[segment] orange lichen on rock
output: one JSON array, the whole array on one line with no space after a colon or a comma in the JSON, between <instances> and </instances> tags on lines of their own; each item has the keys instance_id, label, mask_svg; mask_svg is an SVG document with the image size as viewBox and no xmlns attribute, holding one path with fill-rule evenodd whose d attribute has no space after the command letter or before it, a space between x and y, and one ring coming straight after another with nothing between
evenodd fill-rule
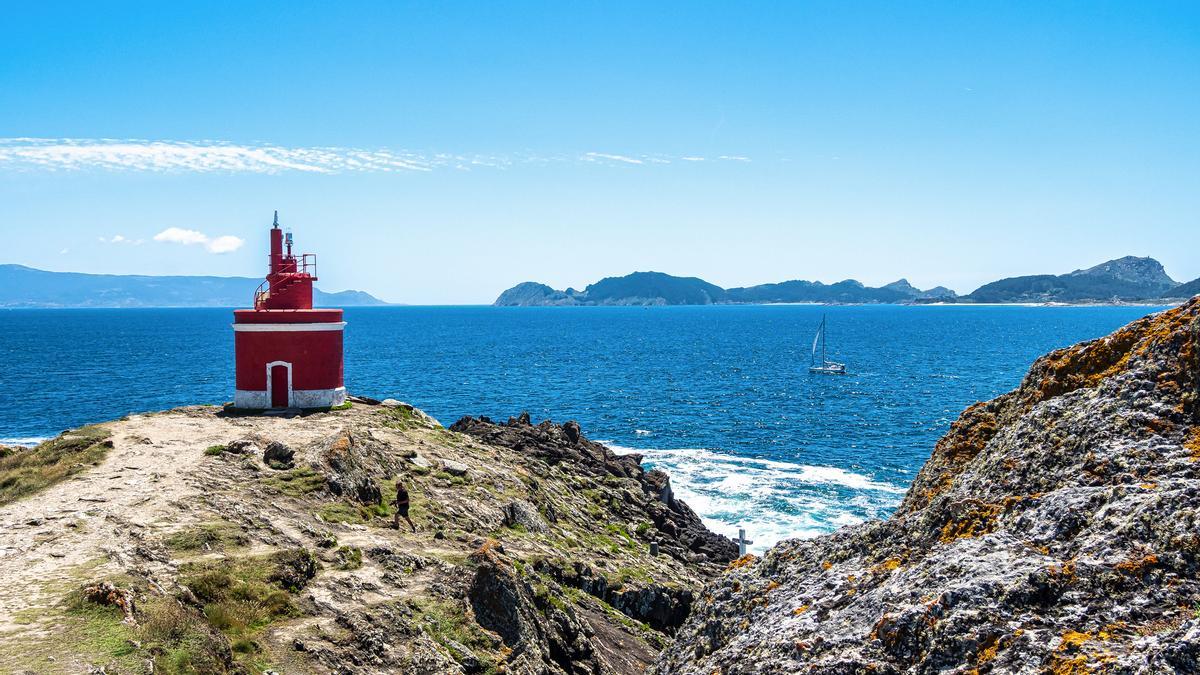
<instances>
[{"instance_id":1,"label":"orange lichen on rock","mask_svg":"<svg viewBox=\"0 0 1200 675\"><path fill-rule=\"evenodd\" d=\"M990 662L996 657L1000 647L1000 639L993 637L982 642L976 660L976 664L981 666Z\"/></svg>"},{"instance_id":2,"label":"orange lichen on rock","mask_svg":"<svg viewBox=\"0 0 1200 675\"><path fill-rule=\"evenodd\" d=\"M726 567L726 571L730 571L742 568L753 563L757 560L757 556L750 554L746 554L730 562Z\"/></svg>"},{"instance_id":3,"label":"orange lichen on rock","mask_svg":"<svg viewBox=\"0 0 1200 675\"><path fill-rule=\"evenodd\" d=\"M1193 461L1200 461L1200 426L1193 426L1183 443L1184 447L1190 451L1190 456Z\"/></svg>"},{"instance_id":4,"label":"orange lichen on rock","mask_svg":"<svg viewBox=\"0 0 1200 675\"><path fill-rule=\"evenodd\" d=\"M1089 633L1072 630L1066 630L1061 637L1062 640L1058 648L1059 651L1078 650L1094 637Z\"/></svg>"},{"instance_id":5,"label":"orange lichen on rock","mask_svg":"<svg viewBox=\"0 0 1200 675\"><path fill-rule=\"evenodd\" d=\"M1065 561L1061 566L1051 566L1048 571L1053 575L1062 577L1068 583L1074 582L1076 578L1076 562L1073 559Z\"/></svg>"},{"instance_id":6,"label":"orange lichen on rock","mask_svg":"<svg viewBox=\"0 0 1200 675\"><path fill-rule=\"evenodd\" d=\"M1114 566L1114 569L1128 574L1137 575L1143 574L1158 563L1158 557L1154 554L1148 554L1137 558L1131 558L1121 562Z\"/></svg>"},{"instance_id":7,"label":"orange lichen on rock","mask_svg":"<svg viewBox=\"0 0 1200 675\"><path fill-rule=\"evenodd\" d=\"M763 592L765 593L769 593L779 587L780 585L779 581L772 580L765 586Z\"/></svg>"},{"instance_id":8,"label":"orange lichen on rock","mask_svg":"<svg viewBox=\"0 0 1200 675\"><path fill-rule=\"evenodd\" d=\"M798 616L804 613L809 610L809 605L802 605L792 610L793 615Z\"/></svg>"},{"instance_id":9,"label":"orange lichen on rock","mask_svg":"<svg viewBox=\"0 0 1200 675\"><path fill-rule=\"evenodd\" d=\"M871 571L877 573L882 573L894 571L900 567L902 563L901 559L897 557L891 557L876 565L871 568Z\"/></svg>"}]
</instances>

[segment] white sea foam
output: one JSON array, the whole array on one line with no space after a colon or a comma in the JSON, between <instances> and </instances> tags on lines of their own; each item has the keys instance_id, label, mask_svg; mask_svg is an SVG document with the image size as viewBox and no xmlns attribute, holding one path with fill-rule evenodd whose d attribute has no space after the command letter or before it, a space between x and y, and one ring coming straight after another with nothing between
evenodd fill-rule
<instances>
[{"instance_id":1,"label":"white sea foam","mask_svg":"<svg viewBox=\"0 0 1200 675\"><path fill-rule=\"evenodd\" d=\"M635 434L638 436L649 436L652 432L648 430L642 429L635 429Z\"/></svg>"},{"instance_id":2,"label":"white sea foam","mask_svg":"<svg viewBox=\"0 0 1200 675\"><path fill-rule=\"evenodd\" d=\"M33 447L47 440L45 437L0 437L0 445L18 446L29 447Z\"/></svg>"},{"instance_id":3,"label":"white sea foam","mask_svg":"<svg viewBox=\"0 0 1200 675\"><path fill-rule=\"evenodd\" d=\"M871 518L885 517L897 504L907 487L882 481L838 467L810 465L783 461L744 457L707 449L638 449L607 444L617 454L639 453L648 466L660 468L670 474L675 494L699 514L709 529L734 537L742 527L754 542L750 549L759 553L782 539L812 537Z\"/></svg>"}]
</instances>

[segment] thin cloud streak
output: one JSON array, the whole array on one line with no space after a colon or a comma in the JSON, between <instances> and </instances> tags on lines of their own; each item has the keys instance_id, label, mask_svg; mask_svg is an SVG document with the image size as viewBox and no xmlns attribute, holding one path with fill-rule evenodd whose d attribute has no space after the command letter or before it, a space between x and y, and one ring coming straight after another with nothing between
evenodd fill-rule
<instances>
[{"instance_id":1,"label":"thin cloud streak","mask_svg":"<svg viewBox=\"0 0 1200 675\"><path fill-rule=\"evenodd\" d=\"M383 148L371 149L340 147L289 147L267 144L238 144L221 141L182 141L127 139L90 139L0 138L0 170L33 171L72 171L95 170L167 173L246 173L269 174L296 172L320 174L429 172L441 169L468 171L476 169L504 170L519 165L590 163L639 166L671 164L676 161L696 162L706 159L698 156L631 155L603 152L587 152L579 156L523 154L506 156L423 153ZM739 156L722 156L717 159L750 160Z\"/></svg>"}]
</instances>

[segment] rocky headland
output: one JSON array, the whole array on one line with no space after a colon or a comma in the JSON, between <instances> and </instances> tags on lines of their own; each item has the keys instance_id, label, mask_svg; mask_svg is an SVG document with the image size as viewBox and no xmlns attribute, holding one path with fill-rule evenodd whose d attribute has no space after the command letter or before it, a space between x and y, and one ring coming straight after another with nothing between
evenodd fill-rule
<instances>
[{"instance_id":1,"label":"rocky headland","mask_svg":"<svg viewBox=\"0 0 1200 675\"><path fill-rule=\"evenodd\" d=\"M215 407L194 407L143 415L66 432L34 449L6 448L0 458L0 673L156 673L642 673L686 618L701 586L738 555L734 543L705 529L696 514L673 496L668 476L588 440L576 424L532 424L526 414L503 423L465 417L449 429L404 403L356 398L349 409L299 415L242 415ZM416 530L391 528L396 479L408 486Z\"/></svg>"},{"instance_id":2,"label":"rocky headland","mask_svg":"<svg viewBox=\"0 0 1200 675\"><path fill-rule=\"evenodd\" d=\"M967 409L940 441L892 518L849 527L814 540L782 542L760 558L740 558L702 592L687 622L653 669L659 675L759 673L1200 673L1200 327L1200 297L1180 307L1143 318L1106 337L1048 354L1036 361L1017 390Z\"/></svg>"},{"instance_id":3,"label":"rocky headland","mask_svg":"<svg viewBox=\"0 0 1200 675\"><path fill-rule=\"evenodd\" d=\"M405 403L356 398L348 409L303 414L245 415L213 406L140 415L72 430L33 449L0 448L0 672L407 673L685 674L790 673L1186 673L1200 666L1200 297L1094 340L1041 357L1016 390L967 409L939 442L894 516L737 559L734 542L707 531L694 512L674 497L668 477L586 438L577 424L465 417L447 428ZM416 530L391 528L396 479L408 486Z\"/></svg>"}]
</instances>

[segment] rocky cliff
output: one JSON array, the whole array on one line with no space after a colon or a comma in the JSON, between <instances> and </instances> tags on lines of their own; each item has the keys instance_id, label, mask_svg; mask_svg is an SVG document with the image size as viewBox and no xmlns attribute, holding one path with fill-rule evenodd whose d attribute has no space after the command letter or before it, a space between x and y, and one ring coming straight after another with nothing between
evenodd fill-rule
<instances>
[{"instance_id":1,"label":"rocky cliff","mask_svg":"<svg viewBox=\"0 0 1200 675\"><path fill-rule=\"evenodd\" d=\"M641 468L638 456L619 456L585 438L577 424L532 424L526 414L501 424L465 417L448 430L409 405L357 398L349 409L302 415L243 415L211 406L142 415L74 430L33 449L8 448L0 452L0 673L156 672L245 673L636 673L644 671L688 614L698 589L737 555L735 544L706 530L687 505L674 498L667 475ZM391 528L396 479L408 486L416 530Z\"/></svg>"},{"instance_id":2,"label":"rocky cliff","mask_svg":"<svg viewBox=\"0 0 1200 675\"><path fill-rule=\"evenodd\" d=\"M1109 336L1049 354L1036 362L1017 390L967 409L935 448L897 513L885 522L866 522L814 540L782 542L760 558L739 559L703 591L688 621L655 667L658 674L709 673L1140 673L1199 672L1200 654L1200 297L1180 307L1141 319Z\"/></svg>"}]
</instances>

